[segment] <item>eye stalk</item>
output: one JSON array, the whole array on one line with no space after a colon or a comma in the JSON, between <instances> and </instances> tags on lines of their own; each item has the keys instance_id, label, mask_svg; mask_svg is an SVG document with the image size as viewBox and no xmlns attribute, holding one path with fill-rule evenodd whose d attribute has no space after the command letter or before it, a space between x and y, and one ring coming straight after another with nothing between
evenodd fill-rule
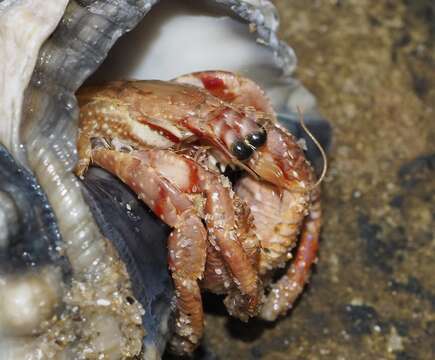
<instances>
[{"instance_id":1,"label":"eye stalk","mask_svg":"<svg viewBox=\"0 0 435 360\"><path fill-rule=\"evenodd\" d=\"M232 144L231 148L231 152L238 160L242 161L246 160L252 156L254 150L253 147L247 144L242 140L237 140Z\"/></svg>"},{"instance_id":2,"label":"eye stalk","mask_svg":"<svg viewBox=\"0 0 435 360\"><path fill-rule=\"evenodd\" d=\"M256 132L251 133L246 136L246 142L250 145L256 149L257 149L263 145L264 145L267 139L267 134L265 129L261 127L261 130Z\"/></svg>"},{"instance_id":3,"label":"eye stalk","mask_svg":"<svg viewBox=\"0 0 435 360\"><path fill-rule=\"evenodd\" d=\"M265 129L262 127L260 131L253 132L249 134L242 140L240 139L234 142L231 147L231 152L238 160L243 161L249 159L252 155L254 151L266 143L267 138L267 134Z\"/></svg>"}]
</instances>

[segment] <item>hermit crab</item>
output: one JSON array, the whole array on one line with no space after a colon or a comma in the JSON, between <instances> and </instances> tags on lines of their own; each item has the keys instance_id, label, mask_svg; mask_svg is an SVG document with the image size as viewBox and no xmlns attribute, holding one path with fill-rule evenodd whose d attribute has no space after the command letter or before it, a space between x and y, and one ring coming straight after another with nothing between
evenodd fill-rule
<instances>
[{"instance_id":1,"label":"hermit crab","mask_svg":"<svg viewBox=\"0 0 435 360\"><path fill-rule=\"evenodd\" d=\"M278 17L274 5L268 0L213 0L201 2L190 0L3 0L0 7L0 187L0 359L65 359L161 359L167 343L178 353L191 352L199 343L204 330L201 294L206 291L221 294L229 313L244 320L256 316L271 320L286 312L303 288L315 258L321 219L319 185L322 175L315 174L305 155L318 170L324 165L310 133L327 149L331 128L318 111L315 97L292 75L297 63L293 49L277 37ZM297 106L304 108L304 122L299 122ZM277 267L285 274L277 280Z\"/></svg>"},{"instance_id":2,"label":"hermit crab","mask_svg":"<svg viewBox=\"0 0 435 360\"><path fill-rule=\"evenodd\" d=\"M320 198L313 171L295 138L278 123L270 103L258 85L248 79L228 72L210 71L182 76L171 82L155 81L121 81L82 89L78 95L80 114L78 145L79 161L75 172L82 177L91 162L116 175L138 195L160 219L173 228L168 240L169 264L177 296L177 313L175 335L172 340L174 351L181 353L190 353L199 342L203 331L203 314L200 291L201 287L227 296L224 303L231 314L245 320L260 313L263 318L273 321L280 314L285 314L304 286L317 252L321 219ZM263 305L264 283L269 284L273 269L283 267L292 256L291 250L297 245L296 257L286 274L273 285ZM248 172L232 183L224 176L227 166Z\"/></svg>"}]
</instances>

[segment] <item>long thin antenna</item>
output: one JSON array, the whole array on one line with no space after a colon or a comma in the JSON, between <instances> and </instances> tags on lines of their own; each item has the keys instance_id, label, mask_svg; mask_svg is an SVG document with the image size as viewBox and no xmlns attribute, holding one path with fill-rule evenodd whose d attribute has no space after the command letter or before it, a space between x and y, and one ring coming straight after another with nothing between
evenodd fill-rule
<instances>
[{"instance_id":1,"label":"long thin antenna","mask_svg":"<svg viewBox=\"0 0 435 360\"><path fill-rule=\"evenodd\" d=\"M304 130L315 144L319 150L321 154L323 161L324 166L323 167L321 175L317 181L313 186L313 189L320 185L321 183L324 179L325 178L328 166L327 157L325 152L323 148L319 142L307 127L304 121L303 114L303 110L298 105L297 110L299 114L299 118L301 125Z\"/></svg>"}]
</instances>

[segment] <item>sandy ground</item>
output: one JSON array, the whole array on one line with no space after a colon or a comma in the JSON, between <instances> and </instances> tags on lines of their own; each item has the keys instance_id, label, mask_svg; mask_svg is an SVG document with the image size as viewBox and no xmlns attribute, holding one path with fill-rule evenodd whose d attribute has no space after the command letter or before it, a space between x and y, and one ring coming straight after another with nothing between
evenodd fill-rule
<instances>
[{"instance_id":1,"label":"sandy ground","mask_svg":"<svg viewBox=\"0 0 435 360\"><path fill-rule=\"evenodd\" d=\"M204 351L197 354L196 359L431 359L435 356L435 237L435 5L434 1L370 0L276 0L281 16L281 36L294 47L299 59L299 66L296 75L317 96L322 114L330 119L334 132L334 142L330 154L331 166L323 186L325 213L320 258L308 289L290 315L275 324L267 324L256 321L244 324L227 317L211 303L209 307Z\"/></svg>"}]
</instances>

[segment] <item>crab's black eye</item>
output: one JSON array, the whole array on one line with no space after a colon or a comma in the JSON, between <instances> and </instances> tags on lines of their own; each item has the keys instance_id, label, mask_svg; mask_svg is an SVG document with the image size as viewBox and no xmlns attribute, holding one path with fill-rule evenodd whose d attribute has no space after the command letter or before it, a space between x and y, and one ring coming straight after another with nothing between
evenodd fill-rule
<instances>
[{"instance_id":1,"label":"crab's black eye","mask_svg":"<svg viewBox=\"0 0 435 360\"><path fill-rule=\"evenodd\" d=\"M248 159L253 153L253 148L245 143L245 142L239 140L235 142L234 142L231 147L231 151L232 153L237 159L242 161Z\"/></svg>"},{"instance_id":2,"label":"crab's black eye","mask_svg":"<svg viewBox=\"0 0 435 360\"><path fill-rule=\"evenodd\" d=\"M260 131L251 133L246 136L246 141L255 148L259 148L260 146L264 145L267 139L267 134L265 130L265 129L262 128Z\"/></svg>"}]
</instances>

